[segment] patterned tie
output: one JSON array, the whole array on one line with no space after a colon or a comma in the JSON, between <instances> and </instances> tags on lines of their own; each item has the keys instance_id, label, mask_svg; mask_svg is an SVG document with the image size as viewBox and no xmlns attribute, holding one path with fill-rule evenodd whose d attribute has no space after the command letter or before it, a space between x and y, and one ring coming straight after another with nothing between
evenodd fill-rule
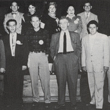
<instances>
[{"instance_id":1,"label":"patterned tie","mask_svg":"<svg viewBox=\"0 0 110 110\"><path fill-rule=\"evenodd\" d=\"M66 33L64 33L64 37L63 48L63 53L66 54Z\"/></svg>"}]
</instances>

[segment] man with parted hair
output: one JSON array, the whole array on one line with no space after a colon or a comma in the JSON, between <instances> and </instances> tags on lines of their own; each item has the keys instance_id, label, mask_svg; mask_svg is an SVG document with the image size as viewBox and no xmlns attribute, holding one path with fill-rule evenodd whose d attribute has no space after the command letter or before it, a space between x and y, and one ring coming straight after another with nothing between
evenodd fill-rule
<instances>
[{"instance_id":1,"label":"man with parted hair","mask_svg":"<svg viewBox=\"0 0 110 110\"><path fill-rule=\"evenodd\" d=\"M5 105L8 107L13 106L11 105L16 104L20 107L22 105L23 101L22 97L23 93L23 70L26 70L27 68L27 59L28 55L27 48L27 44L25 39L24 36L22 36L16 32L17 26L17 21L13 19L11 19L6 22L6 24L7 28L9 32L10 33L5 36L3 36L3 40L5 49L6 67L6 71L4 75L4 93Z\"/></svg>"},{"instance_id":2,"label":"man with parted hair","mask_svg":"<svg viewBox=\"0 0 110 110\"><path fill-rule=\"evenodd\" d=\"M19 9L18 3L14 1L13 3L12 1L10 8L10 9L13 11L9 13L5 15L5 16L3 24L4 28L7 34L8 33L9 33L6 27L6 22L11 19L15 19L17 22L17 29L16 30L18 34L21 34L22 32L22 23L25 22L23 15L24 14L18 11Z\"/></svg>"},{"instance_id":3,"label":"man with parted hair","mask_svg":"<svg viewBox=\"0 0 110 110\"><path fill-rule=\"evenodd\" d=\"M98 22L98 18L97 15L91 12L92 6L90 2L88 1L87 0L84 4L83 8L84 10L84 12L79 13L78 16L80 16L82 20L82 26L81 39L87 35L88 33L87 29L87 25L89 21L94 20Z\"/></svg>"}]
</instances>

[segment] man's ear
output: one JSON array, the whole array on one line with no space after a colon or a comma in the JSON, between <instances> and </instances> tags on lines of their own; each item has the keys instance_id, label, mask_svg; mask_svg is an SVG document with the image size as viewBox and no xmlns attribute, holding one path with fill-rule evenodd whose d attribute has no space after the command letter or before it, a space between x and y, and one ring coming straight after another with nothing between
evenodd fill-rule
<instances>
[{"instance_id":1,"label":"man's ear","mask_svg":"<svg viewBox=\"0 0 110 110\"><path fill-rule=\"evenodd\" d=\"M92 10L92 6L90 6L91 8Z\"/></svg>"},{"instance_id":2,"label":"man's ear","mask_svg":"<svg viewBox=\"0 0 110 110\"><path fill-rule=\"evenodd\" d=\"M69 26L69 21L67 25Z\"/></svg>"},{"instance_id":3,"label":"man's ear","mask_svg":"<svg viewBox=\"0 0 110 110\"><path fill-rule=\"evenodd\" d=\"M10 6L10 9L12 9L12 6Z\"/></svg>"},{"instance_id":4,"label":"man's ear","mask_svg":"<svg viewBox=\"0 0 110 110\"><path fill-rule=\"evenodd\" d=\"M19 10L19 5L18 8Z\"/></svg>"},{"instance_id":5,"label":"man's ear","mask_svg":"<svg viewBox=\"0 0 110 110\"><path fill-rule=\"evenodd\" d=\"M98 26L97 29L98 31Z\"/></svg>"}]
</instances>

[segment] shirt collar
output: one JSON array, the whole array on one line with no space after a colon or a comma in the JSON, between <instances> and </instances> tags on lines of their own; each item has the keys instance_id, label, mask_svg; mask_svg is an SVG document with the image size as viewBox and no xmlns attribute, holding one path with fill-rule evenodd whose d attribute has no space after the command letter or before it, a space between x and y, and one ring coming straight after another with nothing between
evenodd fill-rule
<instances>
[{"instance_id":1,"label":"shirt collar","mask_svg":"<svg viewBox=\"0 0 110 110\"><path fill-rule=\"evenodd\" d=\"M68 13L66 17L70 18L71 20L74 16L75 18L75 15L71 16L69 16Z\"/></svg>"}]
</instances>

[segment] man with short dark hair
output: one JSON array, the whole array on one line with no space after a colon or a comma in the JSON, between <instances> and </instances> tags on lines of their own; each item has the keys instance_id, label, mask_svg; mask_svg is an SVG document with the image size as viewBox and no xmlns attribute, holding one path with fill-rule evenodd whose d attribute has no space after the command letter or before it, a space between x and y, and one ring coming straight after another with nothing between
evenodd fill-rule
<instances>
[{"instance_id":1,"label":"man with short dark hair","mask_svg":"<svg viewBox=\"0 0 110 110\"><path fill-rule=\"evenodd\" d=\"M18 3L14 1L13 3L12 1L10 8L10 9L13 11L5 15L4 22L3 21L4 28L7 34L8 33L9 33L6 27L7 27L6 24L7 21L11 19L15 19L17 22L17 27L16 32L19 34L23 33L22 32L22 24L25 20L24 21L23 13L22 13L18 11L19 9Z\"/></svg>"},{"instance_id":2,"label":"man with short dark hair","mask_svg":"<svg viewBox=\"0 0 110 110\"><path fill-rule=\"evenodd\" d=\"M57 79L58 87L58 105L53 109L58 110L64 110L65 108L65 95L66 81L68 84L69 93L71 105L71 110L77 110L76 103L76 93L77 83L78 69L79 63L78 65L80 54L81 49L80 46L80 37L78 33L73 32L69 32L68 29L69 23L66 17L62 17L59 22L59 24L61 28L61 32L57 33L52 35L51 43L50 45L51 57L53 58L54 62L54 66Z\"/></svg>"},{"instance_id":3,"label":"man with short dark hair","mask_svg":"<svg viewBox=\"0 0 110 110\"><path fill-rule=\"evenodd\" d=\"M88 77L89 86L90 92L91 97L90 106L96 105L96 110L102 110L103 108L103 91L105 75L108 70L109 66L109 40L107 36L107 35L102 34L97 31L98 29L98 23L94 20L93 20L89 22L87 26L89 31L89 34L82 39L82 67L84 71L87 71Z\"/></svg>"},{"instance_id":4,"label":"man with short dark hair","mask_svg":"<svg viewBox=\"0 0 110 110\"><path fill-rule=\"evenodd\" d=\"M88 34L87 27L88 22L91 22L89 21L94 20L98 22L98 18L97 15L96 15L91 12L92 6L90 2L85 2L83 7L84 11L84 12L78 14L78 16L80 16L82 20L82 26L81 39L87 35Z\"/></svg>"},{"instance_id":5,"label":"man with short dark hair","mask_svg":"<svg viewBox=\"0 0 110 110\"><path fill-rule=\"evenodd\" d=\"M38 16L37 15L33 15L31 18L31 23L33 28L27 33L28 44L29 50L28 65L31 79L32 83L33 105L33 106L38 105L39 99L40 101L39 96L38 84L38 80L40 77L42 87L44 94L45 108L47 109L49 108L50 100L50 75L49 70L48 61L47 57L48 59L49 49L49 37L46 31L41 29L40 26L40 20Z\"/></svg>"},{"instance_id":6,"label":"man with short dark hair","mask_svg":"<svg viewBox=\"0 0 110 110\"><path fill-rule=\"evenodd\" d=\"M17 24L16 20L12 19L11 19L6 22L8 31L9 31L9 34L3 37L4 45L5 49L6 65L6 71L4 75L4 97L6 101L5 104L6 102L7 107L11 106L13 104L21 105L23 102L22 98L23 90L23 74L22 70L24 70L28 67L26 66L27 64L27 57L28 55L26 50L27 50L26 42L25 41L24 37L16 33L17 25Z\"/></svg>"}]
</instances>

